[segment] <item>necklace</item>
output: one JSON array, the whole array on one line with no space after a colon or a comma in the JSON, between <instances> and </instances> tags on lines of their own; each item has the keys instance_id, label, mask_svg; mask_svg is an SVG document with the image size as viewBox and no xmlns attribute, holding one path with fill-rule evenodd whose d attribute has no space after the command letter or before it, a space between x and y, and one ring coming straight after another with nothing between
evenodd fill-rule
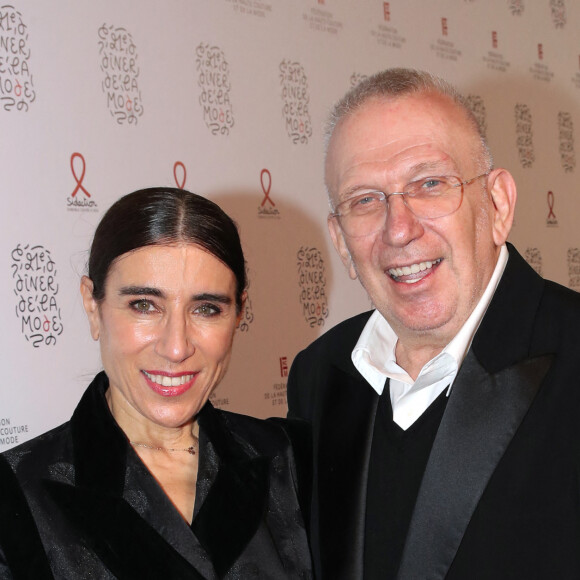
<instances>
[{"instance_id":1,"label":"necklace","mask_svg":"<svg viewBox=\"0 0 580 580\"><path fill-rule=\"evenodd\" d=\"M137 447L141 447L153 450L157 450L171 452L186 452L192 455L196 455L196 449L194 445L187 448L168 448L150 445L145 443L137 442L130 441L131 445Z\"/></svg>"}]
</instances>

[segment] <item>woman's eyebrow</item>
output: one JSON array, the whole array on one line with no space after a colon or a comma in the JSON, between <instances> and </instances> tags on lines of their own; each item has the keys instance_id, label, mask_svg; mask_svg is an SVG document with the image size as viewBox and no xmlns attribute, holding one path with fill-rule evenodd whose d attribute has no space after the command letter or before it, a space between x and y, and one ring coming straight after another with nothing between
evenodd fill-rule
<instances>
[{"instance_id":1,"label":"woman's eyebrow","mask_svg":"<svg viewBox=\"0 0 580 580\"><path fill-rule=\"evenodd\" d=\"M229 295L225 294L203 293L191 296L193 301L211 301L220 303L228 305L232 303L232 299Z\"/></svg>"},{"instance_id":2,"label":"woman's eyebrow","mask_svg":"<svg viewBox=\"0 0 580 580\"><path fill-rule=\"evenodd\" d=\"M121 296L125 296L146 295L153 296L161 298L165 297L164 293L160 289L152 287L142 286L126 286L121 288L120 287L118 294Z\"/></svg>"}]
</instances>

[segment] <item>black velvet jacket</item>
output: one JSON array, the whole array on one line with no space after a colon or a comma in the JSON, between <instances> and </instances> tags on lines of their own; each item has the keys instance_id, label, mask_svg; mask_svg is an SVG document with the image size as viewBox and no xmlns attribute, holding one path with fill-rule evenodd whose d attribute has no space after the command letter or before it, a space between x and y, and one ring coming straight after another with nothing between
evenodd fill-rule
<instances>
[{"instance_id":1,"label":"black velvet jacket","mask_svg":"<svg viewBox=\"0 0 580 580\"><path fill-rule=\"evenodd\" d=\"M136 454L109 412L104 395L109 383L106 375L100 372L85 393L69 422L0 456L0 578L127 579L307 579L312 577L309 551L298 491L301 483L310 479L302 467L310 462L301 453L310 446L300 423L277 420L264 421L215 409L208 402L200 413L200 461L194 517L191 527L185 522Z\"/></svg>"},{"instance_id":2,"label":"black velvet jacket","mask_svg":"<svg viewBox=\"0 0 580 580\"><path fill-rule=\"evenodd\" d=\"M426 467L410 523L397 580L580 580L580 379L578 368L580 349L580 294L540 278L509 243L510 255L506 269L454 383ZM312 422L315 465L310 540L318 580L361 580L364 576L364 552L367 479L378 396L353 365L350 355L371 313L348 319L325 334L295 358L288 381L289 413Z\"/></svg>"}]
</instances>

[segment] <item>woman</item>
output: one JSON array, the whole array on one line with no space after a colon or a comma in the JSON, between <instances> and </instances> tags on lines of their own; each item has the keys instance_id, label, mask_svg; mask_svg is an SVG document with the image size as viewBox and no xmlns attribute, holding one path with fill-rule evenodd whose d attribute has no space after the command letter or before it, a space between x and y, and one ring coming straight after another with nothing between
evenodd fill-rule
<instances>
[{"instance_id":1,"label":"woman","mask_svg":"<svg viewBox=\"0 0 580 580\"><path fill-rule=\"evenodd\" d=\"M309 448L299 424L260 420L213 409L208 399L227 369L234 335L245 301L245 264L236 225L217 205L199 196L178 189L156 188L137 191L122 198L107 211L96 231L89 258L88 276L82 277L81 292L93 339L99 341L104 370L91 383L69 422L0 456L0 578L132 579L311 578L309 551L298 496L299 467L287 432L290 428L300 448Z\"/></svg>"}]
</instances>

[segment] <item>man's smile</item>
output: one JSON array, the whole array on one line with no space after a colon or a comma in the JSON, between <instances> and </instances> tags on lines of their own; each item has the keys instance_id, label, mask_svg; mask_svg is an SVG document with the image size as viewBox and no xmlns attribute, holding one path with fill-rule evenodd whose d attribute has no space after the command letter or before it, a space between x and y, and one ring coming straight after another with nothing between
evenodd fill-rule
<instances>
[{"instance_id":1,"label":"man's smile","mask_svg":"<svg viewBox=\"0 0 580 580\"><path fill-rule=\"evenodd\" d=\"M392 279L396 281L411 284L415 283L422 279L429 274L432 268L440 263L442 259L440 258L433 261L425 261L400 267L390 268L388 272Z\"/></svg>"}]
</instances>

